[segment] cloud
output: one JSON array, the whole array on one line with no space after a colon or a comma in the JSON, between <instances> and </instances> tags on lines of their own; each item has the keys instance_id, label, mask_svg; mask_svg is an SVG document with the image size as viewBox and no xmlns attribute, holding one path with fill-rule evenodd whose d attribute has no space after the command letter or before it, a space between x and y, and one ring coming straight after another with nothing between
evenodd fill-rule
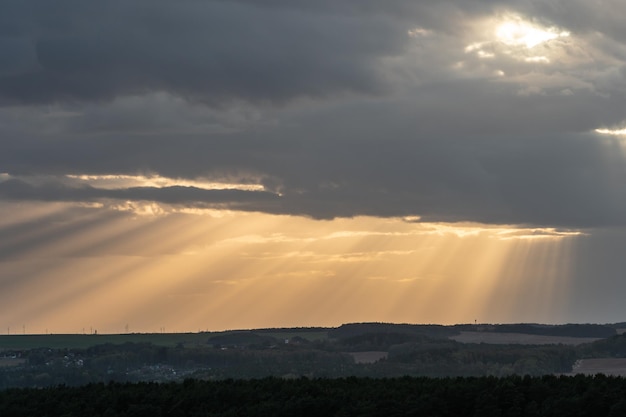
<instances>
[{"instance_id":1,"label":"cloud","mask_svg":"<svg viewBox=\"0 0 626 417\"><path fill-rule=\"evenodd\" d=\"M56 2L28 1L3 3L0 19L0 53L9 58L0 65L0 169L11 176L0 183L0 192L5 198L44 201L148 201L194 208L223 208L324 218L359 216L419 216L422 221L466 221L579 228L622 225L626 199L622 186L625 173L621 137L602 138L601 129L617 131L626 119L626 66L621 8L611 1L599 2L591 15L589 2L425 1L346 1L290 2L212 1ZM96 180L69 183L67 175L107 176L158 176L168 179L249 184L258 191L201 189L187 186L156 187L127 184L111 190ZM33 182L38 175L47 181Z\"/></svg>"},{"instance_id":2,"label":"cloud","mask_svg":"<svg viewBox=\"0 0 626 417\"><path fill-rule=\"evenodd\" d=\"M205 205L236 209L245 209L247 204L256 204L277 199L277 194L261 191L248 191L233 189L218 189L210 190L189 186L143 187L133 187L118 189L95 188L90 186L70 187L60 183L50 182L39 185L32 185L18 179L10 179L0 183L0 194L4 199L23 200L88 202L109 199L139 201L150 201L176 205L182 204L194 207L201 207Z\"/></svg>"},{"instance_id":3,"label":"cloud","mask_svg":"<svg viewBox=\"0 0 626 417\"><path fill-rule=\"evenodd\" d=\"M54 4L41 1L28 1L7 11L5 19L16 19L7 37L17 39L10 44L0 43L15 56L37 56L37 70L12 71L0 79L0 96L5 103L53 103L59 100L95 101L112 99L121 95L141 94L153 91L166 91L196 101L218 106L225 100L239 99L279 102L299 96L322 96L343 91L373 93L383 88L373 63L381 56L400 53L404 41L403 31L387 19L366 15L356 19L344 14L309 14L293 8L261 7L235 2L209 1L182 1L176 3L140 0L132 3L115 0L86 4L65 0Z\"/></svg>"}]
</instances>

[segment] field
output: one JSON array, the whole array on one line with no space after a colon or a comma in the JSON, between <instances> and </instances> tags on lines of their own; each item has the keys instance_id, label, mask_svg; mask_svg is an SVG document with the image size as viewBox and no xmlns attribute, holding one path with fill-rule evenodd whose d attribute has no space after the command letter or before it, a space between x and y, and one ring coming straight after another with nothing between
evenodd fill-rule
<instances>
[{"instance_id":1,"label":"field","mask_svg":"<svg viewBox=\"0 0 626 417\"><path fill-rule=\"evenodd\" d=\"M158 346L166 346L173 347L180 343L187 344L205 344L210 336L210 333L165 333L161 334L153 333L151 334L117 334L91 335L69 334L33 335L4 335L0 336L0 351L42 348L88 348L97 345L110 343L113 344L136 343L151 343Z\"/></svg>"},{"instance_id":2,"label":"field","mask_svg":"<svg viewBox=\"0 0 626 417\"><path fill-rule=\"evenodd\" d=\"M203 332L199 333L146 333L85 335L79 334L22 335L0 335L0 352L10 350L21 350L39 348L71 348L82 349L103 344L148 343L159 346L174 347L180 344L187 345L205 345L212 336L220 335L231 332ZM316 329L289 329L289 331L281 331L281 329L255 331L256 334L274 337L280 340L285 339L290 339L297 336L310 341L327 339L327 331Z\"/></svg>"},{"instance_id":3,"label":"field","mask_svg":"<svg viewBox=\"0 0 626 417\"><path fill-rule=\"evenodd\" d=\"M146 333L89 335L73 334L27 335L0 335L0 351L40 348L87 348L101 344L150 343L159 346L173 347L179 344L188 345L205 345L212 336L224 334L229 332L202 332L200 333ZM546 345L551 344L578 345L592 342L600 339L592 338L549 336L517 333L504 333L463 331L458 334L449 338L464 343ZM280 329L268 329L254 332L261 335L270 336L280 340L298 337L311 341L328 339L327 331L320 329L288 329L288 331Z\"/></svg>"},{"instance_id":4,"label":"field","mask_svg":"<svg viewBox=\"0 0 626 417\"><path fill-rule=\"evenodd\" d=\"M601 373L601 374L615 376L626 376L626 358L600 358L596 359L585 359L577 361L574 365L571 373L565 375L573 375L578 374L593 375Z\"/></svg>"},{"instance_id":5,"label":"field","mask_svg":"<svg viewBox=\"0 0 626 417\"><path fill-rule=\"evenodd\" d=\"M387 359L388 353L383 351L369 351L367 352L348 352L354 359L355 363L359 364L363 364L374 363L386 357Z\"/></svg>"},{"instance_id":6,"label":"field","mask_svg":"<svg viewBox=\"0 0 626 417\"><path fill-rule=\"evenodd\" d=\"M450 336L451 339L464 343L510 344L541 345L557 344L570 345L578 345L595 341L601 339L593 338L572 337L552 336L536 335L517 333L476 332L463 331L458 335Z\"/></svg>"},{"instance_id":7,"label":"field","mask_svg":"<svg viewBox=\"0 0 626 417\"><path fill-rule=\"evenodd\" d=\"M0 357L0 368L11 367L20 365L24 364L27 360L20 358L6 358Z\"/></svg>"}]
</instances>

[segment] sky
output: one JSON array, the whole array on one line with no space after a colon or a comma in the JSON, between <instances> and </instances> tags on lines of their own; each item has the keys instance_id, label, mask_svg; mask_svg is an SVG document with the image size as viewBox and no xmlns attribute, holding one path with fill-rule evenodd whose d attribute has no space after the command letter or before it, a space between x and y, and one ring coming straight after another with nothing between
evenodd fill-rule
<instances>
[{"instance_id":1,"label":"sky","mask_svg":"<svg viewBox=\"0 0 626 417\"><path fill-rule=\"evenodd\" d=\"M178 0L90 1L2 0L0 10L0 333L106 333L216 330L273 327L336 326L347 322L453 323L612 323L626 321L626 29L623 0L437 0L316 0Z\"/></svg>"}]
</instances>

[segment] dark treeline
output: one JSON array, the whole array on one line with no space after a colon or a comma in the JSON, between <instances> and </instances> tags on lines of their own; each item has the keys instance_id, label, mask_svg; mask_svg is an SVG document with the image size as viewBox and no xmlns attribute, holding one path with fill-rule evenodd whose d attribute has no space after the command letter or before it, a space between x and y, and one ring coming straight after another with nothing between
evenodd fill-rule
<instances>
[{"instance_id":1,"label":"dark treeline","mask_svg":"<svg viewBox=\"0 0 626 417\"><path fill-rule=\"evenodd\" d=\"M390 333L409 335L413 336L418 335L427 336L433 338L446 338L459 333L459 329L454 326L411 324L372 323L351 323L342 325L338 328L330 329L328 332L329 337L339 339L349 338L365 334L370 334L375 333L379 334Z\"/></svg>"},{"instance_id":2,"label":"dark treeline","mask_svg":"<svg viewBox=\"0 0 626 417\"><path fill-rule=\"evenodd\" d=\"M0 415L16 417L25 416L151 416L249 416L409 416L538 416L597 417L626 415L626 379L599 375L592 377L579 375L574 377L553 376L533 377L528 376L453 378L436 379L407 377L387 379L358 378L354 377L334 379L293 379L271 378L244 380L203 381L188 379L181 383L124 383L92 384L79 387L60 386L42 389L13 389L0 391Z\"/></svg>"},{"instance_id":3,"label":"dark treeline","mask_svg":"<svg viewBox=\"0 0 626 417\"><path fill-rule=\"evenodd\" d=\"M615 329L607 325L587 324L546 325L536 324L500 324L502 325L492 326L491 331L501 333L517 333L552 336L573 337L582 337L605 338L610 337L616 334Z\"/></svg>"},{"instance_id":4,"label":"dark treeline","mask_svg":"<svg viewBox=\"0 0 626 417\"><path fill-rule=\"evenodd\" d=\"M494 333L517 333L548 336L574 337L607 338L616 335L616 328L626 328L626 323L617 323L612 325L588 324L574 324L552 325L530 323L508 324L460 324L448 326L438 325L408 324L373 323L350 323L328 331L329 336L335 338L344 338L356 336L366 333L398 333L416 335L422 335L435 338L445 338L457 334L461 331L476 331Z\"/></svg>"}]
</instances>

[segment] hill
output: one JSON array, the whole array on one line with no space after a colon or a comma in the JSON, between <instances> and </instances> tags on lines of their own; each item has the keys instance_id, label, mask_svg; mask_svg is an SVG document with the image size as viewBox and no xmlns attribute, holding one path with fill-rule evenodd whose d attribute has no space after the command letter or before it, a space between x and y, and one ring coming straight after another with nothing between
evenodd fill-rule
<instances>
[{"instance_id":1,"label":"hill","mask_svg":"<svg viewBox=\"0 0 626 417\"><path fill-rule=\"evenodd\" d=\"M571 373L574 365L585 359L626 357L626 335L616 335L616 328L609 325L583 325L491 324L446 326L379 323L353 323L334 328L285 328L175 334L68 335L22 335L0 336L0 387L41 387L59 384L74 385L97 382L180 381L189 377L202 379L257 378L272 376L287 378L306 376L310 378L360 376L366 377L427 376L433 377L472 376L538 375ZM600 334L612 334L608 338L598 339ZM567 344L562 341L574 339L577 343Z\"/></svg>"}]
</instances>

